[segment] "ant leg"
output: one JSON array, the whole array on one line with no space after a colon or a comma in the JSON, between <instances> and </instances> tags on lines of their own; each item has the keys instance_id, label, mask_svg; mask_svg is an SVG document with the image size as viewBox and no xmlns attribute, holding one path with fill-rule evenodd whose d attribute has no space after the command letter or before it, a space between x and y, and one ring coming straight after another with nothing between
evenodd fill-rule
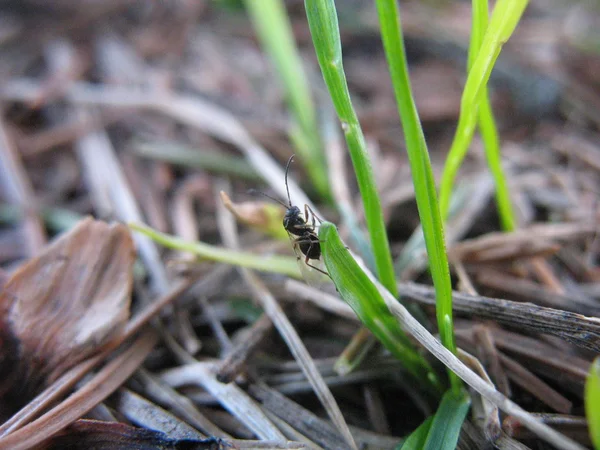
<instances>
[{"instance_id":1,"label":"ant leg","mask_svg":"<svg viewBox=\"0 0 600 450\"><path fill-rule=\"evenodd\" d=\"M310 219L312 223L310 227L314 230L316 225L315 221L315 217L316 217L310 208L306 203L304 206L304 213L306 221L308 222L310 216ZM312 214L309 215L309 210Z\"/></svg>"},{"instance_id":2,"label":"ant leg","mask_svg":"<svg viewBox=\"0 0 600 450\"><path fill-rule=\"evenodd\" d=\"M329 274L325 271L309 263L309 259L308 255L307 255L304 262L305 262L306 265L322 273L330 278L331 278Z\"/></svg>"},{"instance_id":3,"label":"ant leg","mask_svg":"<svg viewBox=\"0 0 600 450\"><path fill-rule=\"evenodd\" d=\"M309 247L306 253L305 261L304 261L306 265L322 273L327 276L331 279L330 275L325 271L309 263L310 258L309 257L310 251L315 243L315 241L313 240L309 240Z\"/></svg>"},{"instance_id":4,"label":"ant leg","mask_svg":"<svg viewBox=\"0 0 600 450\"><path fill-rule=\"evenodd\" d=\"M305 204L305 216L309 211L313 218L313 227L315 224L314 220L315 218L320 222L318 223L322 223L324 221L316 215L312 209L308 204Z\"/></svg>"}]
</instances>

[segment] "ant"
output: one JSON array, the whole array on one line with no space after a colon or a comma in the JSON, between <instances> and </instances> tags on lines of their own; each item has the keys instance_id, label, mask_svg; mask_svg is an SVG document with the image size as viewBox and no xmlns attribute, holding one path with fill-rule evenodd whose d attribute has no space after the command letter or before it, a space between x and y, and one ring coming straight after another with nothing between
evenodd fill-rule
<instances>
[{"instance_id":1,"label":"ant","mask_svg":"<svg viewBox=\"0 0 600 450\"><path fill-rule=\"evenodd\" d=\"M315 229L316 225L315 219L322 223L322 221L312 210L306 203L304 207L304 218L299 207L292 205L289 189L288 180L288 172L295 155L292 155L287 162L285 172L285 182L288 200L288 205L273 197L259 191L251 190L265 196L277 202L286 208L286 212L283 221L283 226L288 233L292 242L295 252L297 248L305 257L304 261L306 265L328 276L328 273L309 262L311 260L319 260L321 255L321 248L319 239ZM306 222L310 214L312 218L311 223ZM296 256L300 259L299 255Z\"/></svg>"}]
</instances>

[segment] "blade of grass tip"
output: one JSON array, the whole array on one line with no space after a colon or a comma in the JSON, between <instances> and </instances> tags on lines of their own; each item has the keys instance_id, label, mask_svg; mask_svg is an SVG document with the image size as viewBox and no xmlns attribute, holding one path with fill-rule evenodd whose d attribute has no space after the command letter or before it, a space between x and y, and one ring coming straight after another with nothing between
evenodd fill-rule
<instances>
[{"instance_id":1,"label":"blade of grass tip","mask_svg":"<svg viewBox=\"0 0 600 450\"><path fill-rule=\"evenodd\" d=\"M586 416L588 424L590 437L595 449L600 450L600 357L597 357L591 366L586 380L585 389L585 404Z\"/></svg>"},{"instance_id":2,"label":"blade of grass tip","mask_svg":"<svg viewBox=\"0 0 600 450\"><path fill-rule=\"evenodd\" d=\"M397 321L390 312L379 292L350 254L340 238L336 228L332 223L322 222L319 231L319 238L321 242L322 257L330 276L342 298L354 311L362 322L383 344L394 356L400 360L415 379L424 384L424 389L434 396L441 395L443 388L437 376L429 364L421 354L415 350Z\"/></svg>"},{"instance_id":3,"label":"blade of grass tip","mask_svg":"<svg viewBox=\"0 0 600 450\"><path fill-rule=\"evenodd\" d=\"M364 136L352 104L342 63L342 54L337 15L334 0L305 0L306 13L313 42L323 77L342 125L362 199L367 227L370 237L378 275L382 283L394 296L398 295L387 233L373 171L368 157Z\"/></svg>"},{"instance_id":4,"label":"blade of grass tip","mask_svg":"<svg viewBox=\"0 0 600 450\"><path fill-rule=\"evenodd\" d=\"M433 415L425 420L422 424L407 437L405 441L400 443L395 450L423 450L431 425L433 421Z\"/></svg>"},{"instance_id":5,"label":"blade of grass tip","mask_svg":"<svg viewBox=\"0 0 600 450\"><path fill-rule=\"evenodd\" d=\"M287 100L294 115L299 129L292 133L293 140L302 160L305 164L309 177L322 197L330 199L330 191L322 145L317 124L315 107L302 63L295 42L290 22L284 4L282 0L245 0L244 3L263 46L270 56L285 90Z\"/></svg>"},{"instance_id":6,"label":"blade of grass tip","mask_svg":"<svg viewBox=\"0 0 600 450\"><path fill-rule=\"evenodd\" d=\"M496 4L478 53L469 72L461 100L461 108L456 132L445 164L440 187L440 209L443 219L447 216L451 192L454 179L471 141L476 126L482 91L487 84L489 77L503 45L511 36L527 5L528 0L499 0Z\"/></svg>"},{"instance_id":7,"label":"blade of grass tip","mask_svg":"<svg viewBox=\"0 0 600 450\"><path fill-rule=\"evenodd\" d=\"M156 242L170 249L183 251L191 253L198 257L222 263L245 267L262 271L277 273L298 279L302 278L297 262L295 258L276 255L260 255L248 252L237 251L215 246L200 242L191 242L163 233L141 224L131 223L127 225L133 230L140 232Z\"/></svg>"},{"instance_id":8,"label":"blade of grass tip","mask_svg":"<svg viewBox=\"0 0 600 450\"><path fill-rule=\"evenodd\" d=\"M492 174L495 185L495 193L498 211L502 227L505 231L511 231L515 229L516 221L501 160L499 137L491 105L487 85L482 88L481 101L479 108L479 127L483 142L488 166ZM469 72L480 49L488 24L488 0L472 0L472 28L468 59L468 70Z\"/></svg>"},{"instance_id":9,"label":"blade of grass tip","mask_svg":"<svg viewBox=\"0 0 600 450\"><path fill-rule=\"evenodd\" d=\"M457 444L461 428L470 406L470 399L465 391L457 392L452 390L445 393L435 414L424 421L406 440L400 450L454 450Z\"/></svg>"},{"instance_id":10,"label":"blade of grass tip","mask_svg":"<svg viewBox=\"0 0 600 450\"><path fill-rule=\"evenodd\" d=\"M416 200L429 258L429 265L436 293L436 315L442 342L452 353L457 354L453 328L451 287L448 262L446 253L442 219L438 207L435 182L427 148L411 89L398 6L395 0L377 0L376 2L384 47L403 129L414 184ZM461 382L452 371L447 371L453 388L458 391L461 387Z\"/></svg>"},{"instance_id":11,"label":"blade of grass tip","mask_svg":"<svg viewBox=\"0 0 600 450\"><path fill-rule=\"evenodd\" d=\"M457 444L461 428L470 406L470 398L465 391L457 392L452 390L445 393L439 406L435 414L425 443L422 448L425 450L454 450Z\"/></svg>"}]
</instances>

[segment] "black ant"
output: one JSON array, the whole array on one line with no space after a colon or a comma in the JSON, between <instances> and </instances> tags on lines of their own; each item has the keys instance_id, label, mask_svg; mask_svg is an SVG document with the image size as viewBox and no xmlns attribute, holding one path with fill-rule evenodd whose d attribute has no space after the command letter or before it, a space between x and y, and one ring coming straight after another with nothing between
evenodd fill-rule
<instances>
[{"instance_id":1,"label":"black ant","mask_svg":"<svg viewBox=\"0 0 600 450\"><path fill-rule=\"evenodd\" d=\"M322 223L322 221L306 203L304 207L304 218L299 207L292 205L289 189L288 180L288 172L295 155L292 155L288 160L285 171L285 182L288 200L288 205L273 197L259 191L252 190L252 192L257 192L277 202L286 208L286 212L283 221L283 226L288 233L292 242L295 252L297 248L305 257L304 261L306 265L328 276L327 272L315 266L308 261L313 260L319 260L321 255L321 248L319 239L315 229L316 225L315 219ZM305 218L309 218L309 213L312 219L309 224ZM299 255L296 256L300 259Z\"/></svg>"}]
</instances>

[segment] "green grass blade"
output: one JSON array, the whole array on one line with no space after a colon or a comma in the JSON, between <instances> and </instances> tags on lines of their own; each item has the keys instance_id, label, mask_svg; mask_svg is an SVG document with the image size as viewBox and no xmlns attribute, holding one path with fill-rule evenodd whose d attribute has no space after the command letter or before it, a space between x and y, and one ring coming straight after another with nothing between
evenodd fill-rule
<instances>
[{"instance_id":1,"label":"green grass blade","mask_svg":"<svg viewBox=\"0 0 600 450\"><path fill-rule=\"evenodd\" d=\"M409 373L413 375L420 384L425 385L430 393L437 395L441 395L442 386L437 376L423 356L413 347L405 333L389 310L376 287L352 256L341 240L335 226L328 222L322 222L319 231L319 238L321 242L322 257L329 274L342 298L354 311L362 322L385 347L404 364Z\"/></svg>"},{"instance_id":2,"label":"green grass blade","mask_svg":"<svg viewBox=\"0 0 600 450\"><path fill-rule=\"evenodd\" d=\"M399 112L404 132L419 214L424 233L426 247L428 252L430 269L436 291L436 312L438 325L443 344L456 355L456 348L453 326L451 285L443 231L443 224L438 206L435 181L424 136L412 94L398 8L395 0L376 0L383 42ZM450 381L456 389L460 389L461 381L449 370Z\"/></svg>"},{"instance_id":3,"label":"green grass blade","mask_svg":"<svg viewBox=\"0 0 600 450\"><path fill-rule=\"evenodd\" d=\"M137 231L147 236L156 242L170 249L183 251L191 253L201 258L217 262L245 267L261 271L277 273L298 279L302 279L302 276L295 257L288 257L276 255L263 255L240 251L236 251L200 242L190 242L180 238L163 233L141 224L130 223L129 226L132 230Z\"/></svg>"},{"instance_id":4,"label":"green grass blade","mask_svg":"<svg viewBox=\"0 0 600 450\"><path fill-rule=\"evenodd\" d=\"M332 191L340 217L340 223L348 228L350 232L350 240L373 274L378 272L368 236L361 224L354 206L347 179L344 158L344 148L342 142L341 130L335 112L329 100L322 98L322 116L321 127L323 140L327 149L328 169L331 182Z\"/></svg>"},{"instance_id":5,"label":"green grass blade","mask_svg":"<svg viewBox=\"0 0 600 450\"><path fill-rule=\"evenodd\" d=\"M483 141L488 166L494 179L496 200L502 228L506 231L513 231L516 227L516 221L511 202L505 175L502 166L498 133L489 97L487 86L484 86L479 107L479 127ZM488 24L488 0L472 0L472 28L468 62L468 70L469 72L480 49Z\"/></svg>"},{"instance_id":6,"label":"green grass blade","mask_svg":"<svg viewBox=\"0 0 600 450\"><path fill-rule=\"evenodd\" d=\"M450 390L445 393L434 416L427 418L406 440L400 450L453 450L456 448L462 425L465 419L470 406L470 399L465 391L458 391Z\"/></svg>"},{"instance_id":7,"label":"green grass blade","mask_svg":"<svg viewBox=\"0 0 600 450\"><path fill-rule=\"evenodd\" d=\"M327 174L325 158L317 124L315 107L309 86L295 42L291 26L284 4L282 0L245 0L244 2L262 44L274 65L284 88L286 97L294 116L296 123L291 135L301 160L306 166L308 174L317 190L323 198L330 199L330 189Z\"/></svg>"},{"instance_id":8,"label":"green grass blade","mask_svg":"<svg viewBox=\"0 0 600 450\"><path fill-rule=\"evenodd\" d=\"M588 424L590 437L596 450L600 450L600 357L597 357L591 366L586 380L585 389L585 404L586 416Z\"/></svg>"},{"instance_id":9,"label":"green grass blade","mask_svg":"<svg viewBox=\"0 0 600 450\"><path fill-rule=\"evenodd\" d=\"M396 447L396 450L422 450L424 447L430 429L433 421L433 416L427 418L424 422L407 437L405 441Z\"/></svg>"},{"instance_id":10,"label":"green grass blade","mask_svg":"<svg viewBox=\"0 0 600 450\"><path fill-rule=\"evenodd\" d=\"M488 24L489 9L488 6L488 0L472 0L472 27L469 45L467 69L470 70L478 54L486 32Z\"/></svg>"},{"instance_id":11,"label":"green grass blade","mask_svg":"<svg viewBox=\"0 0 600 450\"><path fill-rule=\"evenodd\" d=\"M511 201L505 174L502 165L499 138L488 94L487 87L484 91L479 109L479 127L484 145L485 153L488 166L492 174L495 186L495 196L501 224L503 230L509 232L516 229L516 219Z\"/></svg>"},{"instance_id":12,"label":"green grass blade","mask_svg":"<svg viewBox=\"0 0 600 450\"><path fill-rule=\"evenodd\" d=\"M457 444L461 428L470 406L470 398L465 391L460 391L450 390L445 393L439 406L435 414L423 449L426 450L454 450Z\"/></svg>"},{"instance_id":13,"label":"green grass blade","mask_svg":"<svg viewBox=\"0 0 600 450\"><path fill-rule=\"evenodd\" d=\"M306 13L316 53L323 76L338 116L341 122L356 176L363 203L367 228L369 233L378 276L381 282L393 295L397 297L397 289L389 244L379 197L377 190L373 171L367 154L364 136L352 104L342 63L342 55L337 16L333 0L305 0Z\"/></svg>"},{"instance_id":14,"label":"green grass blade","mask_svg":"<svg viewBox=\"0 0 600 450\"><path fill-rule=\"evenodd\" d=\"M461 109L457 128L451 148L447 158L442 177L440 191L440 209L443 219L447 216L450 200L450 196L454 179L471 141L477 122L479 106L493 67L501 50L502 45L507 41L513 32L529 0L498 0L495 7L480 48L469 72L461 100Z\"/></svg>"}]
</instances>

